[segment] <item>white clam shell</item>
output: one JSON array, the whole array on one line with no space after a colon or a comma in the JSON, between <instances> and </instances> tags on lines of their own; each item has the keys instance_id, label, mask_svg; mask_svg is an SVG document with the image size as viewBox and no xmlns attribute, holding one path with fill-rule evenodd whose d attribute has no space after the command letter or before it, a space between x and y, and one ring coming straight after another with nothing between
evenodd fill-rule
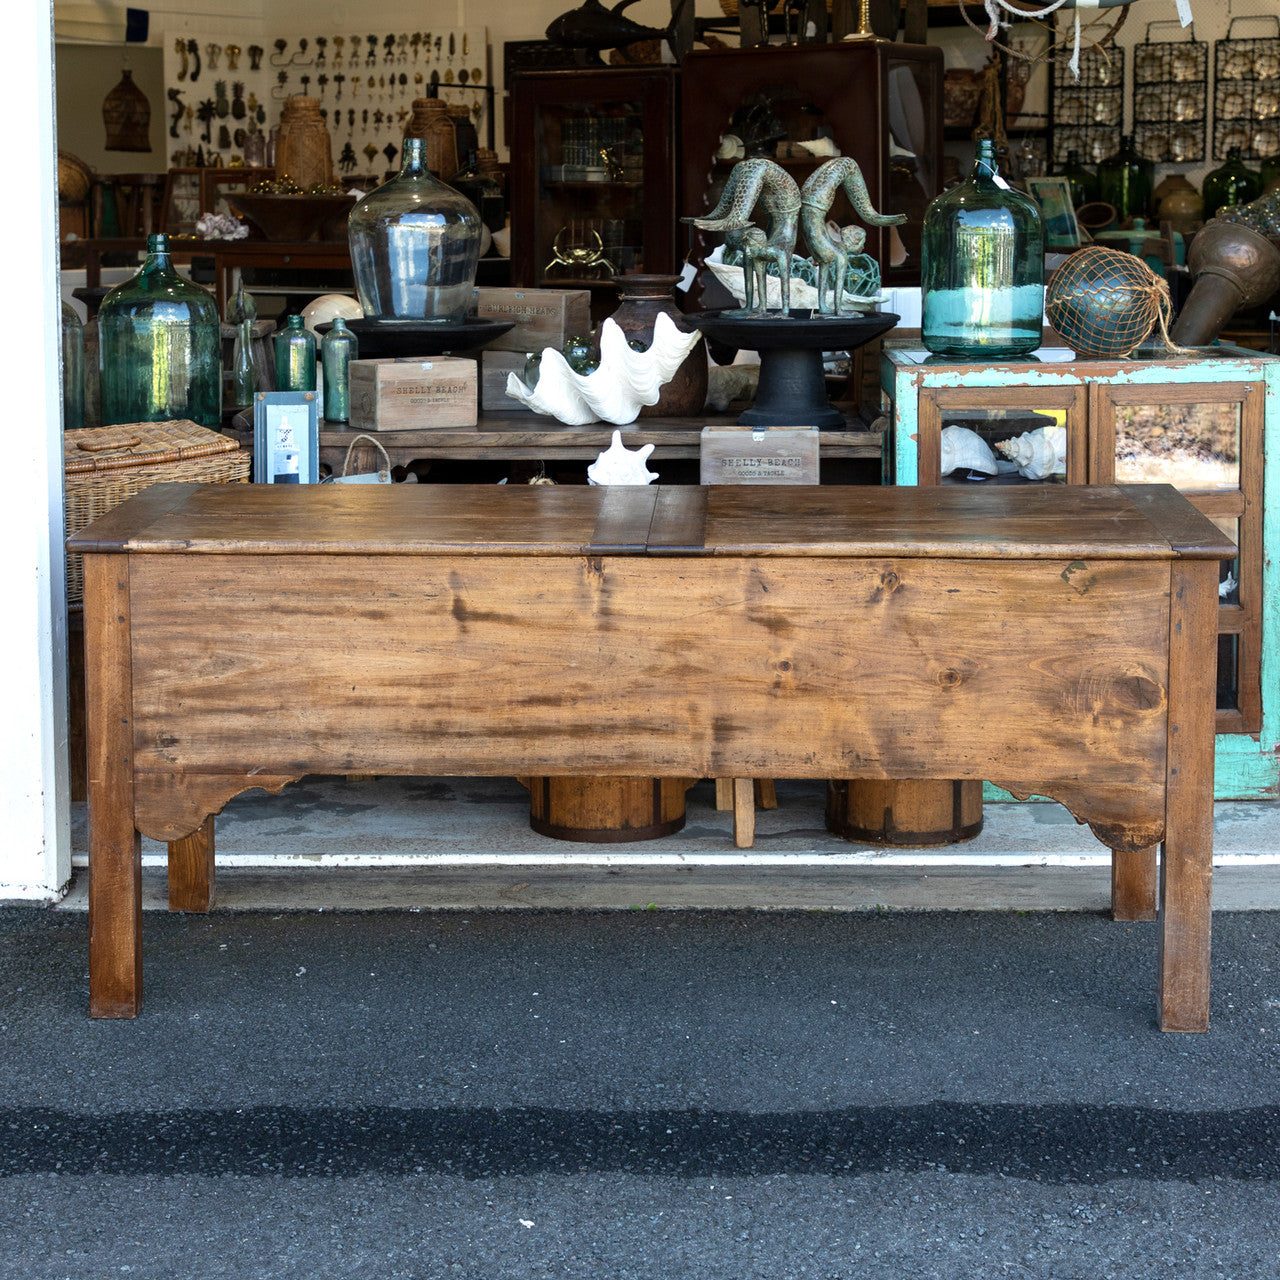
<instances>
[{"instance_id":1,"label":"white clam shell","mask_svg":"<svg viewBox=\"0 0 1280 1280\"><path fill-rule=\"evenodd\" d=\"M956 425L951 425L943 428L940 437L941 475L946 476L957 470L977 471L989 475L997 474L998 464L992 449L977 433L968 428Z\"/></svg>"},{"instance_id":2,"label":"white clam shell","mask_svg":"<svg viewBox=\"0 0 1280 1280\"><path fill-rule=\"evenodd\" d=\"M663 385L670 380L701 337L701 333L683 333L666 313L657 314L653 342L645 352L631 350L622 331L610 318L601 326L599 367L589 375L576 374L559 351L549 347L543 352L537 385L530 389L515 372L509 374L505 393L538 413L548 414L568 425L583 425L603 420L620 426L632 423L642 407L656 404Z\"/></svg>"},{"instance_id":3,"label":"white clam shell","mask_svg":"<svg viewBox=\"0 0 1280 1280\"><path fill-rule=\"evenodd\" d=\"M614 430L609 448L598 455L596 460L587 469L588 480L590 485L647 485L657 478L657 473L648 470L645 462L656 446L651 442L636 450L629 450L623 445L620 431Z\"/></svg>"},{"instance_id":4,"label":"white clam shell","mask_svg":"<svg viewBox=\"0 0 1280 1280\"><path fill-rule=\"evenodd\" d=\"M1035 429L1008 440L997 442L995 449L1017 465L1019 474L1031 480L1044 479L1054 474L1066 474L1066 428L1054 425Z\"/></svg>"}]
</instances>

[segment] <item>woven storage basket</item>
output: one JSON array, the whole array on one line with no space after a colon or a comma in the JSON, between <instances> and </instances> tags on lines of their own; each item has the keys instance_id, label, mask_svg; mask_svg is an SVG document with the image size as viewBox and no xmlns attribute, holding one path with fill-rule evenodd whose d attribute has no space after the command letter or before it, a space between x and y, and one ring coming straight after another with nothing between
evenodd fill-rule
<instances>
[{"instance_id":1,"label":"woven storage basket","mask_svg":"<svg viewBox=\"0 0 1280 1280\"><path fill-rule=\"evenodd\" d=\"M231 439L186 419L71 430L64 434L65 526L68 537L132 496L159 482L227 483L248 481L252 455ZM80 554L67 554L68 604L77 605L83 600L83 566Z\"/></svg>"}]
</instances>

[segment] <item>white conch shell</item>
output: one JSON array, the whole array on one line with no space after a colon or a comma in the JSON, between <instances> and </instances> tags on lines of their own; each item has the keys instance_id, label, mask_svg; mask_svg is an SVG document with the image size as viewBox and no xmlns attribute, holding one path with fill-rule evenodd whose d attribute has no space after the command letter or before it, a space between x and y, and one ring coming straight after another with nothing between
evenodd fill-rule
<instances>
[{"instance_id":1,"label":"white conch shell","mask_svg":"<svg viewBox=\"0 0 1280 1280\"><path fill-rule=\"evenodd\" d=\"M993 475L998 473L998 463L990 446L975 431L955 424L943 428L940 435L941 476L946 476L957 470L968 470Z\"/></svg>"},{"instance_id":2,"label":"white conch shell","mask_svg":"<svg viewBox=\"0 0 1280 1280\"><path fill-rule=\"evenodd\" d=\"M656 473L648 470L644 464L656 445L649 443L636 450L629 450L623 445L620 431L614 430L609 448L598 455L595 461L587 469L588 482L592 485L646 485L658 478Z\"/></svg>"},{"instance_id":3,"label":"white conch shell","mask_svg":"<svg viewBox=\"0 0 1280 1280\"><path fill-rule=\"evenodd\" d=\"M1066 428L1054 425L1035 429L1008 440L997 442L995 447L1002 454L1017 465L1019 474L1029 479L1038 480L1057 474L1066 475Z\"/></svg>"},{"instance_id":4,"label":"white conch shell","mask_svg":"<svg viewBox=\"0 0 1280 1280\"><path fill-rule=\"evenodd\" d=\"M701 337L699 332L686 333L679 329L668 315L659 312L655 322L653 342L645 352L633 351L621 329L609 318L601 326L599 367L589 375L576 374L559 351L551 347L543 350L538 383L530 389L514 371L507 377L506 394L538 413L548 414L568 425L583 425L601 420L622 426L635 421L642 407L657 403L663 385L670 380Z\"/></svg>"}]
</instances>

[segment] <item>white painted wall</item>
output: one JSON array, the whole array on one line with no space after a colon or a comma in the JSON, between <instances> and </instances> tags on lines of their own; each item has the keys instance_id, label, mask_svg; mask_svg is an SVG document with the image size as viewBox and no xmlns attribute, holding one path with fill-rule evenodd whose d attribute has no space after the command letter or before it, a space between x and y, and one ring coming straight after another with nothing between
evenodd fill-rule
<instances>
[{"instance_id":1,"label":"white painted wall","mask_svg":"<svg viewBox=\"0 0 1280 1280\"><path fill-rule=\"evenodd\" d=\"M62 446L60 412L56 173L51 0L29 0L6 11L6 33L11 53L8 90L25 108L25 126L5 131L5 171L23 175L23 199L4 201L1 219L6 243L23 247L9 256L5 281L7 297L22 304L0 308L0 349L9 355L3 378L8 396L7 483L0 511L0 597L5 603L2 634L6 695L0 734L0 898L53 898L70 877L66 691L65 572L62 545Z\"/></svg>"}]
</instances>

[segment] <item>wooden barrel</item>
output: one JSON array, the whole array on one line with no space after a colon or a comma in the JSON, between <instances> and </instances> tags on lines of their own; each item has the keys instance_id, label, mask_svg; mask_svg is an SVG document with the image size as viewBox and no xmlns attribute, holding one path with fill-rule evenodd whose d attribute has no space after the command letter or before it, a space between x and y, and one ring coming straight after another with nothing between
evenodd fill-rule
<instances>
[{"instance_id":1,"label":"wooden barrel","mask_svg":"<svg viewBox=\"0 0 1280 1280\"><path fill-rule=\"evenodd\" d=\"M304 191L316 184L328 186L334 182L330 133L321 112L320 99L303 96L294 96L283 100L275 153L275 172L277 179L289 178Z\"/></svg>"},{"instance_id":2,"label":"wooden barrel","mask_svg":"<svg viewBox=\"0 0 1280 1280\"><path fill-rule=\"evenodd\" d=\"M983 823L982 782L974 781L926 780L828 780L825 826L834 834L859 843L907 847L948 844L972 839L981 831Z\"/></svg>"},{"instance_id":3,"label":"wooden barrel","mask_svg":"<svg viewBox=\"0 0 1280 1280\"><path fill-rule=\"evenodd\" d=\"M616 843L648 840L675 833L685 825L685 794L692 780L644 777L531 777L519 779L530 791L530 825L537 833L556 839L583 842Z\"/></svg>"}]
</instances>

